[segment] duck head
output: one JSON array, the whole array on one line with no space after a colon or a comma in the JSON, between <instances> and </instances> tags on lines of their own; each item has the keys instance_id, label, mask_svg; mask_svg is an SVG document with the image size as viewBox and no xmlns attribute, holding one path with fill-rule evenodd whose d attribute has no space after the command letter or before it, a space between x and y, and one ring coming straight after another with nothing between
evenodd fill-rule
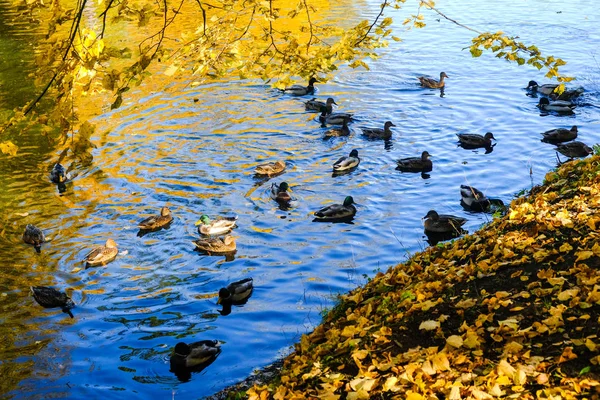
<instances>
[{"instance_id":1,"label":"duck head","mask_svg":"<svg viewBox=\"0 0 600 400\"><path fill-rule=\"evenodd\" d=\"M161 216L163 216L163 217L171 215L171 212L169 208L167 207L162 207L161 210Z\"/></svg>"},{"instance_id":2,"label":"duck head","mask_svg":"<svg viewBox=\"0 0 600 400\"><path fill-rule=\"evenodd\" d=\"M536 90L538 87L539 86L537 82L532 80L530 80L526 89L532 90Z\"/></svg>"},{"instance_id":3,"label":"duck head","mask_svg":"<svg viewBox=\"0 0 600 400\"><path fill-rule=\"evenodd\" d=\"M312 77L309 80L309 86L313 86L314 84L315 83L319 81L316 78Z\"/></svg>"},{"instance_id":4,"label":"duck head","mask_svg":"<svg viewBox=\"0 0 600 400\"><path fill-rule=\"evenodd\" d=\"M496 140L494 136L493 137L493 133L489 132L487 132L484 136L485 139L488 140L492 139Z\"/></svg>"},{"instance_id":5,"label":"duck head","mask_svg":"<svg viewBox=\"0 0 600 400\"><path fill-rule=\"evenodd\" d=\"M441 72L440 75L440 79L445 78L449 78L449 77L445 72Z\"/></svg>"},{"instance_id":6,"label":"duck head","mask_svg":"<svg viewBox=\"0 0 600 400\"><path fill-rule=\"evenodd\" d=\"M195 224L195 226L202 225L202 224L206 225L210 224L210 219L207 214L202 214L200 218Z\"/></svg>"},{"instance_id":7,"label":"duck head","mask_svg":"<svg viewBox=\"0 0 600 400\"><path fill-rule=\"evenodd\" d=\"M337 105L337 104L334 100L334 99L330 97L331 98L327 98L326 103L328 105L334 104Z\"/></svg>"},{"instance_id":8,"label":"duck head","mask_svg":"<svg viewBox=\"0 0 600 400\"><path fill-rule=\"evenodd\" d=\"M231 292L226 288L221 288L219 291L219 297L217 301L217 304L223 304L227 302L231 297Z\"/></svg>"},{"instance_id":9,"label":"duck head","mask_svg":"<svg viewBox=\"0 0 600 400\"><path fill-rule=\"evenodd\" d=\"M387 130L391 127L393 127L397 126L390 121L386 121L384 125L384 129Z\"/></svg>"},{"instance_id":10,"label":"duck head","mask_svg":"<svg viewBox=\"0 0 600 400\"><path fill-rule=\"evenodd\" d=\"M354 149L350 152L349 156L352 157L358 158L358 151L355 149Z\"/></svg>"},{"instance_id":11,"label":"duck head","mask_svg":"<svg viewBox=\"0 0 600 400\"><path fill-rule=\"evenodd\" d=\"M279 186L278 192L284 192L288 190L289 188L289 184L288 186L287 182L282 182Z\"/></svg>"},{"instance_id":12,"label":"duck head","mask_svg":"<svg viewBox=\"0 0 600 400\"><path fill-rule=\"evenodd\" d=\"M346 196L344 200L343 205L347 207L353 204L355 204L352 196Z\"/></svg>"},{"instance_id":13,"label":"duck head","mask_svg":"<svg viewBox=\"0 0 600 400\"><path fill-rule=\"evenodd\" d=\"M439 215L435 210L431 210L425 215L424 219L430 219L434 221L439 219Z\"/></svg>"}]
</instances>

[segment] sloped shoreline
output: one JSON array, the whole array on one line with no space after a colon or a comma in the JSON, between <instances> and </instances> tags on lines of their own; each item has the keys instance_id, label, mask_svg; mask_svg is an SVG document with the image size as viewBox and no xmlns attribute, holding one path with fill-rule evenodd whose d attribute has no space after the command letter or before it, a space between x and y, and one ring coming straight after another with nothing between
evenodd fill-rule
<instances>
[{"instance_id":1,"label":"sloped shoreline","mask_svg":"<svg viewBox=\"0 0 600 400\"><path fill-rule=\"evenodd\" d=\"M600 310L600 158L595 156L585 160L569 162L547 175L543 184L532 189L529 194L514 200L507 215L494 220L474 234L430 248L414 255L406 262L377 275L367 284L345 295L312 333L303 336L280 368L278 364L211 398L293 398L356 399L379 398L426 399L435 398L458 399L466 398L489 399L499 397L528 398L580 398L600 395L600 339L598 333Z\"/></svg>"}]
</instances>

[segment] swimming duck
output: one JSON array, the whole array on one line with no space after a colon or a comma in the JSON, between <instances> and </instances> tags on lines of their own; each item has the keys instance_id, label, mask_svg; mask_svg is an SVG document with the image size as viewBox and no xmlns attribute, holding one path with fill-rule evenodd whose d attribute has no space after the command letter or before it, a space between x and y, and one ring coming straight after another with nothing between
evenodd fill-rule
<instances>
[{"instance_id":1,"label":"swimming duck","mask_svg":"<svg viewBox=\"0 0 600 400\"><path fill-rule=\"evenodd\" d=\"M586 157L591 154L593 154L593 149L588 146L582 142L578 141L575 141L566 143L562 144L559 144L556 149L557 151L571 159L576 158L581 158Z\"/></svg>"},{"instance_id":2,"label":"swimming duck","mask_svg":"<svg viewBox=\"0 0 600 400\"><path fill-rule=\"evenodd\" d=\"M477 134L457 134L460 146L466 149L486 148L491 148L492 144L491 139L496 140L491 132L487 132L484 136Z\"/></svg>"},{"instance_id":3,"label":"swimming duck","mask_svg":"<svg viewBox=\"0 0 600 400\"><path fill-rule=\"evenodd\" d=\"M334 125L342 125L352 119L353 114L349 113L333 113L326 108L321 108L321 115L319 116L319 120L323 125L327 124Z\"/></svg>"},{"instance_id":4,"label":"swimming duck","mask_svg":"<svg viewBox=\"0 0 600 400\"><path fill-rule=\"evenodd\" d=\"M386 121L383 129L379 128L362 128L363 135L364 135L370 138L374 138L387 139L391 138L392 134L390 127L396 127L391 121Z\"/></svg>"},{"instance_id":5,"label":"swimming duck","mask_svg":"<svg viewBox=\"0 0 600 400\"><path fill-rule=\"evenodd\" d=\"M253 278L247 278L242 280L230 283L227 287L219 289L219 297L216 304L222 304L224 305L229 304L240 305L245 303L251 295L253 291Z\"/></svg>"},{"instance_id":6,"label":"swimming duck","mask_svg":"<svg viewBox=\"0 0 600 400\"><path fill-rule=\"evenodd\" d=\"M218 237L203 238L193 241L193 243L197 249L206 253L209 255L218 254L228 253L232 252L236 250L236 244L234 239L232 235L227 235L222 239Z\"/></svg>"},{"instance_id":7,"label":"swimming duck","mask_svg":"<svg viewBox=\"0 0 600 400\"><path fill-rule=\"evenodd\" d=\"M554 90L560 85L556 84L545 84L540 86L536 81L531 80L526 88L531 94L540 93L547 96L554 92Z\"/></svg>"},{"instance_id":8,"label":"swimming duck","mask_svg":"<svg viewBox=\"0 0 600 400\"><path fill-rule=\"evenodd\" d=\"M175 371L183 369L187 369L197 367L214 360L219 354L221 350L219 342L215 340L204 340L188 344L181 342L177 343L174 349L174 353L170 358L171 371Z\"/></svg>"},{"instance_id":9,"label":"swimming duck","mask_svg":"<svg viewBox=\"0 0 600 400\"><path fill-rule=\"evenodd\" d=\"M51 182L58 184L67 182L72 179L71 178L71 174L66 171L64 167L60 163L56 163L53 168L50 174L50 178Z\"/></svg>"},{"instance_id":10,"label":"swimming duck","mask_svg":"<svg viewBox=\"0 0 600 400\"><path fill-rule=\"evenodd\" d=\"M144 230L156 230L164 227L171 223L173 219L171 212L168 207L162 207L160 215L156 216L152 216L145 219L141 221L138 225L139 229Z\"/></svg>"},{"instance_id":11,"label":"swimming duck","mask_svg":"<svg viewBox=\"0 0 600 400\"><path fill-rule=\"evenodd\" d=\"M465 224L467 220L464 218L451 215L439 214L434 210L430 210L425 217L424 225L425 231L441 233L452 232L461 232L461 226Z\"/></svg>"},{"instance_id":12,"label":"swimming duck","mask_svg":"<svg viewBox=\"0 0 600 400\"><path fill-rule=\"evenodd\" d=\"M220 235L225 234L229 232L236 227L236 223L237 217L224 217L218 216L215 220L211 220L206 214L202 214L200 218L195 224L198 228L198 232L203 235L207 236L214 235Z\"/></svg>"},{"instance_id":13,"label":"swimming duck","mask_svg":"<svg viewBox=\"0 0 600 400\"><path fill-rule=\"evenodd\" d=\"M550 99L554 100L571 101L575 99L585 92L584 88L583 87L579 87L579 88L568 90L564 90L560 95L556 93L553 92L549 95Z\"/></svg>"},{"instance_id":14,"label":"swimming duck","mask_svg":"<svg viewBox=\"0 0 600 400\"><path fill-rule=\"evenodd\" d=\"M33 245L37 253L41 253L41 245L45 242L45 238L44 234L42 230L31 224L27 224L23 236L23 240L25 243Z\"/></svg>"},{"instance_id":15,"label":"swimming duck","mask_svg":"<svg viewBox=\"0 0 600 400\"><path fill-rule=\"evenodd\" d=\"M285 181L280 184L273 183L271 187L271 198L279 204L283 206L288 206L292 199L291 195L287 191L289 190L289 186Z\"/></svg>"},{"instance_id":16,"label":"swimming duck","mask_svg":"<svg viewBox=\"0 0 600 400\"><path fill-rule=\"evenodd\" d=\"M578 132L577 126L572 126L572 129L559 128L546 131L542 133L543 137L541 141L546 143L557 144L564 142L568 142L577 138Z\"/></svg>"},{"instance_id":17,"label":"swimming duck","mask_svg":"<svg viewBox=\"0 0 600 400\"><path fill-rule=\"evenodd\" d=\"M95 248L89 253L85 257L84 261L86 262L86 267L94 267L104 265L114 260L118 254L118 250L116 242L113 239L109 238L106 242L104 246L99 246Z\"/></svg>"},{"instance_id":18,"label":"swimming duck","mask_svg":"<svg viewBox=\"0 0 600 400\"><path fill-rule=\"evenodd\" d=\"M286 165L284 161L278 160L278 161L261 164L255 167L255 173L258 175L265 175L269 177L282 173L286 169Z\"/></svg>"},{"instance_id":19,"label":"swimming duck","mask_svg":"<svg viewBox=\"0 0 600 400\"><path fill-rule=\"evenodd\" d=\"M490 200L479 190L471 186L465 185L461 185L460 188L461 200L461 204L465 208L470 210L479 212L486 211L490 206Z\"/></svg>"},{"instance_id":20,"label":"swimming duck","mask_svg":"<svg viewBox=\"0 0 600 400\"><path fill-rule=\"evenodd\" d=\"M333 204L325 207L315 212L314 211L315 220L322 221L333 221L351 219L356 214L356 210L352 196L347 196L342 204Z\"/></svg>"},{"instance_id":21,"label":"swimming duck","mask_svg":"<svg viewBox=\"0 0 600 400\"><path fill-rule=\"evenodd\" d=\"M72 319L74 316L70 310L76 306L67 294L50 287L38 286L31 286L30 289L35 301L44 308L61 308L63 312L68 314Z\"/></svg>"},{"instance_id":22,"label":"swimming duck","mask_svg":"<svg viewBox=\"0 0 600 400\"><path fill-rule=\"evenodd\" d=\"M569 101L558 100L550 102L549 98L541 97L537 106L540 110L545 111L554 111L560 113L572 113L577 106Z\"/></svg>"},{"instance_id":23,"label":"swimming duck","mask_svg":"<svg viewBox=\"0 0 600 400\"><path fill-rule=\"evenodd\" d=\"M283 89L283 92L286 93L294 95L299 96L310 94L313 94L315 89L313 84L317 82L317 81L318 80L313 77L311 77L308 82L308 86L296 85Z\"/></svg>"},{"instance_id":24,"label":"swimming duck","mask_svg":"<svg viewBox=\"0 0 600 400\"><path fill-rule=\"evenodd\" d=\"M354 168L358 166L360 162L360 158L358 156L358 151L355 149L353 149L348 156L344 156L338 159L333 165L333 171L339 172L349 170Z\"/></svg>"},{"instance_id":25,"label":"swimming duck","mask_svg":"<svg viewBox=\"0 0 600 400\"><path fill-rule=\"evenodd\" d=\"M350 119L351 118L345 118L342 123L342 126L339 128L332 128L326 131L324 135L325 138L332 137L338 137L349 136L351 132L350 133L350 128L348 127L348 123Z\"/></svg>"},{"instance_id":26,"label":"swimming duck","mask_svg":"<svg viewBox=\"0 0 600 400\"><path fill-rule=\"evenodd\" d=\"M432 161L429 159L430 155L427 151L423 151L420 157L410 157L397 160L397 168L395 169L405 172L430 172L432 169Z\"/></svg>"},{"instance_id":27,"label":"swimming duck","mask_svg":"<svg viewBox=\"0 0 600 400\"><path fill-rule=\"evenodd\" d=\"M428 88L441 88L445 86L445 82L444 80L445 78L449 78L447 74L445 72L441 72L440 75L440 79L439 81L432 78L429 78L424 76L418 77L418 78L420 82L421 86Z\"/></svg>"},{"instance_id":28,"label":"swimming duck","mask_svg":"<svg viewBox=\"0 0 600 400\"><path fill-rule=\"evenodd\" d=\"M334 99L330 97L331 98L327 98L326 102L319 101L314 98L311 100L305 102L305 109L308 111L321 111L323 107L324 108L327 109L332 108L332 104L337 104L334 100Z\"/></svg>"}]
</instances>

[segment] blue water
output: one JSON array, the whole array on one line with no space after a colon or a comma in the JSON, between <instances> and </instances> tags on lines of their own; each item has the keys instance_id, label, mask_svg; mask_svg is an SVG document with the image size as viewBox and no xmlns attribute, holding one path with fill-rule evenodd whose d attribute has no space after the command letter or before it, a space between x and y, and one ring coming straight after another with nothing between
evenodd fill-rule
<instances>
[{"instance_id":1,"label":"blue water","mask_svg":"<svg viewBox=\"0 0 600 400\"><path fill-rule=\"evenodd\" d=\"M579 126L579 139L590 145L600 142L600 69L597 47L600 37L600 16L593 1L472 1L439 3L443 12L480 31L502 30L569 62L562 70L587 89L574 116L539 115L537 100L524 95L527 81L548 82L537 69L510 64L486 54L475 60L466 49L474 34L428 12L426 29L403 32L402 22L411 8L395 13L395 28L404 41L390 43L369 71L342 68L329 82L316 83L319 98L334 97L341 111L356 113L352 136L325 140L315 114L305 112L300 98L283 95L258 81L225 81L192 87L185 81L97 118L93 167L80 174L61 197L46 180L52 159L13 159L0 177L8 188L0 196L6 228L0 252L5 268L0 271L5 293L2 323L18 332L3 351L4 368L21 371L12 378L19 385L6 396L18 398L67 397L152 398L197 398L216 392L288 353L292 344L321 321L321 312L332 306L335 296L366 282L369 277L407 259L409 255L428 246L422 227L422 217L431 209L468 218L465 228L473 233L492 216L465 212L460 205L459 185L468 184L508 203L516 193L540 183L557 162L553 146L540 142L541 132L558 127ZM239 215L234 260L198 254L190 242L199 236L193 223L202 215ZM222 340L222 353L213 364L184 384L169 372L169 352L178 341L190 342L205 339ZM31 283L73 288L75 318L36 306L26 290ZM223 317L218 312L216 291L229 282L253 276L256 289L247 304ZM342 202L345 195L353 195L359 210L352 224L312 223L312 212L332 202ZM90 246L103 243L109 236L117 241L121 254L106 267L85 270L80 262ZM424 149L431 153L434 167L428 179L395 170L395 159L420 155ZM137 222L168 204L175 218L169 229L137 237ZM498 140L492 153L457 148L455 133L480 133L491 131ZM36 223L52 238L39 255L20 242L25 223ZM271 182L288 181L298 204L285 212L268 196ZM356 147L362 160L356 172L332 178L332 163ZM254 165L285 158L288 171L266 182L253 177ZM381 126L389 119L396 124L391 142L364 140L359 126ZM443 98L438 91L418 88L418 75L438 76L443 69L449 76ZM363 18L375 16L378 2L362 3L342 4L332 14L345 16L349 8Z\"/></svg>"}]
</instances>

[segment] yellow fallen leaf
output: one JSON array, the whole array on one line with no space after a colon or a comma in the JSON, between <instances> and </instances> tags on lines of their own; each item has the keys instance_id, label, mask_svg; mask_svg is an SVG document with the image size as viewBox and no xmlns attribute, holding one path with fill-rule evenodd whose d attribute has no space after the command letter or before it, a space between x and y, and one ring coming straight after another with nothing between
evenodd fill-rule
<instances>
[{"instance_id":1,"label":"yellow fallen leaf","mask_svg":"<svg viewBox=\"0 0 600 400\"><path fill-rule=\"evenodd\" d=\"M405 399L408 400L425 400L425 397L417 393L411 392L412 393L408 393Z\"/></svg>"},{"instance_id":2,"label":"yellow fallen leaf","mask_svg":"<svg viewBox=\"0 0 600 400\"><path fill-rule=\"evenodd\" d=\"M463 340L461 336L456 335L452 335L446 339L446 343L453 347L458 348L462 347L463 343Z\"/></svg>"},{"instance_id":3,"label":"yellow fallen leaf","mask_svg":"<svg viewBox=\"0 0 600 400\"><path fill-rule=\"evenodd\" d=\"M501 360L497 367L498 374L501 376L503 375L511 378L515 375L516 369L509 364L506 360L507 359L502 359L504 360Z\"/></svg>"},{"instance_id":4,"label":"yellow fallen leaf","mask_svg":"<svg viewBox=\"0 0 600 400\"><path fill-rule=\"evenodd\" d=\"M428 375L434 375L438 372L437 371L433 366L432 363L428 360L426 360L423 364L421 368L424 373Z\"/></svg>"},{"instance_id":5,"label":"yellow fallen leaf","mask_svg":"<svg viewBox=\"0 0 600 400\"><path fill-rule=\"evenodd\" d=\"M432 320L428 320L422 322L419 327L419 330L424 330L428 331L437 329L440 327L440 323L438 321Z\"/></svg>"},{"instance_id":6,"label":"yellow fallen leaf","mask_svg":"<svg viewBox=\"0 0 600 400\"><path fill-rule=\"evenodd\" d=\"M580 251L575 253L575 255L577 256L577 260L576 258L575 262L582 261L588 259L594 255L594 253L595 252L591 251L583 250L585 251Z\"/></svg>"},{"instance_id":7,"label":"yellow fallen leaf","mask_svg":"<svg viewBox=\"0 0 600 400\"><path fill-rule=\"evenodd\" d=\"M383 385L383 391L392 391L394 392L399 390L400 389L396 384L399 380L394 376L387 378L386 382Z\"/></svg>"},{"instance_id":8,"label":"yellow fallen leaf","mask_svg":"<svg viewBox=\"0 0 600 400\"><path fill-rule=\"evenodd\" d=\"M562 253L568 252L572 250L573 248L570 244L565 242L564 244L560 246L559 251Z\"/></svg>"},{"instance_id":9,"label":"yellow fallen leaf","mask_svg":"<svg viewBox=\"0 0 600 400\"><path fill-rule=\"evenodd\" d=\"M597 346L592 340L588 338L585 343L586 347L591 351L593 352L596 351L597 347Z\"/></svg>"},{"instance_id":10,"label":"yellow fallen leaf","mask_svg":"<svg viewBox=\"0 0 600 400\"><path fill-rule=\"evenodd\" d=\"M560 301L565 301L569 300L574 297L579 293L579 289L578 288L575 288L571 289L565 290L559 293L558 292L557 299Z\"/></svg>"}]
</instances>

